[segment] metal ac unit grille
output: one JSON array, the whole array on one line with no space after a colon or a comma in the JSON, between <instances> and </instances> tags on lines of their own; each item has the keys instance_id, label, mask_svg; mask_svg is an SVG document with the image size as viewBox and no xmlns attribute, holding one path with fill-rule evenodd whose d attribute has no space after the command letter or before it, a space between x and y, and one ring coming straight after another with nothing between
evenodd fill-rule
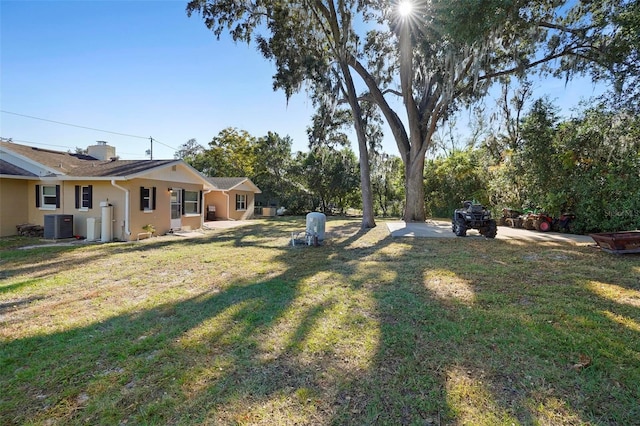
<instances>
[{"instance_id":1,"label":"metal ac unit grille","mask_svg":"<svg viewBox=\"0 0 640 426\"><path fill-rule=\"evenodd\" d=\"M67 215L60 214L56 215L44 215L44 239L56 239L73 238L73 215Z\"/></svg>"}]
</instances>

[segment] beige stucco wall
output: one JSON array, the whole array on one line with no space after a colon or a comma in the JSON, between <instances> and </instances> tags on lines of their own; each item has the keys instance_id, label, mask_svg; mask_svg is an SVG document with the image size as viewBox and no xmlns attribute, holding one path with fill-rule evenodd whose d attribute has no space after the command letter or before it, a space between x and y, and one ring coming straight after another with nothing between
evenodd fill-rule
<instances>
[{"instance_id":1,"label":"beige stucco wall","mask_svg":"<svg viewBox=\"0 0 640 426\"><path fill-rule=\"evenodd\" d=\"M170 200L170 192L169 188L191 191L202 191L202 185L191 183L162 181L150 179L137 179L120 184L130 190L131 198L131 219L130 223L131 239L137 239L139 233L145 232L143 227L148 224L153 224L156 229L156 235L163 235L171 231ZM140 210L140 186L145 187L156 187L156 209L148 212ZM181 227L184 229L200 229L202 218L201 214L195 214L193 215L182 215L181 220Z\"/></svg>"},{"instance_id":2,"label":"beige stucco wall","mask_svg":"<svg viewBox=\"0 0 640 426\"><path fill-rule=\"evenodd\" d=\"M243 191L229 191L229 215L230 219L237 220L244 220L254 218L255 196L253 192ZM246 210L236 210L236 194L242 194L246 195Z\"/></svg>"},{"instance_id":3,"label":"beige stucco wall","mask_svg":"<svg viewBox=\"0 0 640 426\"><path fill-rule=\"evenodd\" d=\"M188 172L184 166L173 166L165 171L168 176L176 180L162 180L162 173L155 173L152 179L135 179L127 181L115 181L116 187L108 180L80 180L76 181L36 180L29 181L4 178L0 180L0 235L16 235L15 225L22 223L31 223L44 226L44 216L54 214L69 214L74 216L74 235L87 236L87 217L102 218L101 202L108 202L112 207L112 236L114 240L124 241L137 239L139 233L144 233L143 226L153 223L157 235L163 235L171 230L170 210L170 188L199 192L203 190L203 182L193 183L199 179ZM60 185L60 208L50 209L36 206L35 185ZM76 185L84 186L92 185L92 197L93 205L91 209L75 209L75 189ZM156 188L156 209L148 212L140 210L140 186ZM181 229L197 229L201 227L203 214L181 215ZM126 190L129 195L129 235L126 228L126 210L125 206ZM201 212L206 207L201 206Z\"/></svg>"},{"instance_id":4,"label":"beige stucco wall","mask_svg":"<svg viewBox=\"0 0 640 426\"><path fill-rule=\"evenodd\" d=\"M112 234L114 239L123 240L123 230L116 225L124 220L124 192L121 190L112 186L110 182L104 181L95 181L79 182L69 181L63 183L61 210L61 214L72 214L74 217L74 235L87 237L88 233L87 228L87 218L97 218L102 220L102 213L101 202L106 202L112 205ZM75 209L75 185L85 186L92 185L93 197L93 204L91 209Z\"/></svg>"},{"instance_id":5,"label":"beige stucco wall","mask_svg":"<svg viewBox=\"0 0 640 426\"><path fill-rule=\"evenodd\" d=\"M74 235L87 236L87 217L102 218L101 202L108 202L112 207L112 235L114 240L126 241L137 239L139 233L145 232L142 227L150 223L155 226L157 235L162 235L170 231L170 196L169 187L186 189L192 191L201 191L202 185L197 184L175 183L146 179L136 179L129 181L115 181L119 188L112 185L110 181L69 181L65 182L57 181L30 181L27 186L26 191L29 206L28 222L44 226L44 216L51 214L70 214L74 216ZM54 209L35 208L35 184L61 185L61 193L60 208ZM93 209L75 209L75 185L89 185L93 185ZM147 187L156 187L156 209L150 212L140 211L140 186ZM201 215L194 215L182 216L182 226L197 230L201 225ZM131 234L127 235L125 223L125 190L129 190L130 204L130 216L129 229Z\"/></svg>"},{"instance_id":6,"label":"beige stucco wall","mask_svg":"<svg viewBox=\"0 0 640 426\"><path fill-rule=\"evenodd\" d=\"M102 218L101 202L107 202L112 205L112 237L117 240L125 240L123 225L125 212L124 191L112 186L109 181L29 181L26 189L28 209L28 222L44 226L44 216L54 214L66 214L73 215L74 227L74 235L87 237L87 217ZM35 185L61 185L61 192L60 208L51 209L35 206ZM75 185L93 185L93 205L91 209L75 209L75 189Z\"/></svg>"},{"instance_id":7,"label":"beige stucco wall","mask_svg":"<svg viewBox=\"0 0 640 426\"><path fill-rule=\"evenodd\" d=\"M27 190L29 182L25 180L4 178L0 179L0 236L9 236L17 234L16 225L22 224L28 222L28 194Z\"/></svg>"},{"instance_id":8,"label":"beige stucco wall","mask_svg":"<svg viewBox=\"0 0 640 426\"><path fill-rule=\"evenodd\" d=\"M216 205L216 218L222 220L246 220L254 217L255 195L253 192L245 191L214 191L205 195L205 205ZM236 194L245 194L247 198L247 206L246 210L236 210Z\"/></svg>"},{"instance_id":9,"label":"beige stucco wall","mask_svg":"<svg viewBox=\"0 0 640 426\"><path fill-rule=\"evenodd\" d=\"M225 220L229 218L227 207L227 196L221 191L213 191L205 194L205 209L210 205L215 206L216 210L216 219ZM205 214L206 216L206 209Z\"/></svg>"}]
</instances>

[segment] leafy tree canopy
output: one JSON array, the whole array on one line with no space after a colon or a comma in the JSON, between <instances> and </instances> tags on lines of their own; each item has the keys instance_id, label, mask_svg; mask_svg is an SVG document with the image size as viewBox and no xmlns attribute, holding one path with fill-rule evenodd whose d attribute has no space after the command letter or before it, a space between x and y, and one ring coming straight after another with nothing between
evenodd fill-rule
<instances>
[{"instance_id":1,"label":"leafy tree canopy","mask_svg":"<svg viewBox=\"0 0 640 426\"><path fill-rule=\"evenodd\" d=\"M435 130L460 104L482 98L492 81L510 76L522 77L533 70L569 78L576 74L589 73L595 79L614 78L620 94L638 75L638 4L630 0L606 1L538 1L490 0L486 1L416 0L411 15L398 15L398 2L381 0L299 0L283 2L278 0L191 0L187 6L187 14L200 13L207 26L218 36L227 31L235 41L255 42L263 56L275 63L274 89L282 89L288 97L302 88L305 82L310 85L317 101L330 106L342 97L348 99L359 139L361 167L369 167L363 161L366 151L360 102L355 100L353 74L358 76L365 91L357 97L374 103L388 123L405 167L406 191L405 220L425 220L423 178L425 154L431 146ZM401 97L405 112L392 109L391 97Z\"/></svg>"}]
</instances>

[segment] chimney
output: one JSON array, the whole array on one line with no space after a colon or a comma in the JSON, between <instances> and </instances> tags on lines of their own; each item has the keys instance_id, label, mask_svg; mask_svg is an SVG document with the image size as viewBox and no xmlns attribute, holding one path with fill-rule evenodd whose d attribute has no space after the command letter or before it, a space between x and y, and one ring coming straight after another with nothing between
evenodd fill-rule
<instances>
[{"instance_id":1,"label":"chimney","mask_svg":"<svg viewBox=\"0 0 640 426\"><path fill-rule=\"evenodd\" d=\"M88 146L87 151L88 155L103 161L111 160L109 159L116 157L115 147L109 146L106 141L96 141L96 145Z\"/></svg>"}]
</instances>

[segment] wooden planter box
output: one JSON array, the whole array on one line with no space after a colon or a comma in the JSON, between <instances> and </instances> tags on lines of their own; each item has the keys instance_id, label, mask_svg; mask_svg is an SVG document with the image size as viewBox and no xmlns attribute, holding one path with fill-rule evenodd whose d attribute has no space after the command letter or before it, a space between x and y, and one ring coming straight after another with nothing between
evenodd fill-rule
<instances>
[{"instance_id":1,"label":"wooden planter box","mask_svg":"<svg viewBox=\"0 0 640 426\"><path fill-rule=\"evenodd\" d=\"M632 253L640 253L640 231L625 231L621 232L605 233L590 234L590 236L602 250L611 253L619 254Z\"/></svg>"}]
</instances>

